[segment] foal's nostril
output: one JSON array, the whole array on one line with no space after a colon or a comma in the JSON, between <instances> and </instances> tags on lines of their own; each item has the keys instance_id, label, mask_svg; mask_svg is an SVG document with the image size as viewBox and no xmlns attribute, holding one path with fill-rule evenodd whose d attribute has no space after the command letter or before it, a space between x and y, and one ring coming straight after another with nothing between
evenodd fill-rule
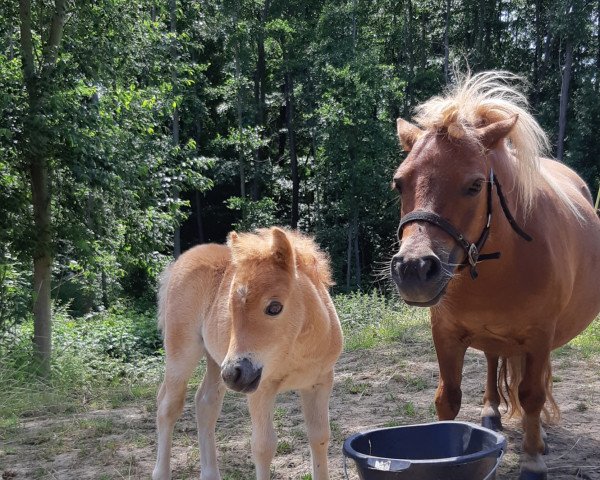
<instances>
[{"instance_id":1,"label":"foal's nostril","mask_svg":"<svg viewBox=\"0 0 600 480\"><path fill-rule=\"evenodd\" d=\"M221 370L221 376L227 386L233 390L246 393L250 393L258 387L262 373L262 367L257 367L247 358L238 358L231 361L227 361L223 366Z\"/></svg>"}]
</instances>

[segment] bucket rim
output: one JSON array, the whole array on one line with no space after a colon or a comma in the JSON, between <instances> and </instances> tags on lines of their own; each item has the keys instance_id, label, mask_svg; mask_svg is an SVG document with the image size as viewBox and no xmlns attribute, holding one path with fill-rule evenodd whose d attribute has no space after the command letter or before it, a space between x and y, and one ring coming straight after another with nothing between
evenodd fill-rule
<instances>
[{"instance_id":1,"label":"bucket rim","mask_svg":"<svg viewBox=\"0 0 600 480\"><path fill-rule=\"evenodd\" d=\"M476 424L470 422L456 421L439 421L426 423L405 425L392 427L374 428L356 433L345 440L343 446L343 452L344 456L348 457L371 469L374 462L387 462L391 461L403 470L409 469L411 464L436 464L440 465L449 464L456 464L459 458L461 463L467 463L487 457L491 457L494 452L496 457L500 456L506 449L507 441L504 435ZM495 448L477 452L467 455L433 459L416 459L394 458L378 457L361 453L355 450L351 445L354 440L369 433L390 430L396 430L411 427L423 427L441 424L465 425L492 435L496 440Z\"/></svg>"}]
</instances>

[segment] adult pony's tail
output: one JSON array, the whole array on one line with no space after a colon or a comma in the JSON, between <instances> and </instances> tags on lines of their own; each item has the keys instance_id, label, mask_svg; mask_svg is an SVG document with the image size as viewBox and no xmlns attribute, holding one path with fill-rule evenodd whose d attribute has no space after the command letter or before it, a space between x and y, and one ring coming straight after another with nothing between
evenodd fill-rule
<instances>
[{"instance_id":1,"label":"adult pony's tail","mask_svg":"<svg viewBox=\"0 0 600 480\"><path fill-rule=\"evenodd\" d=\"M523 410L518 398L518 389L522 379L525 366L525 355L501 358L498 379L498 391L507 408L508 418L523 416ZM548 359L544 373L544 384L546 397L546 401L543 409L544 419L545 423L557 423L560 419L560 410L552 394L552 371L550 362Z\"/></svg>"},{"instance_id":2,"label":"adult pony's tail","mask_svg":"<svg viewBox=\"0 0 600 480\"><path fill-rule=\"evenodd\" d=\"M165 322L167 303L167 293L170 276L172 268L174 262L171 262L164 270L160 275L159 279L158 302L158 330L164 333Z\"/></svg>"}]
</instances>

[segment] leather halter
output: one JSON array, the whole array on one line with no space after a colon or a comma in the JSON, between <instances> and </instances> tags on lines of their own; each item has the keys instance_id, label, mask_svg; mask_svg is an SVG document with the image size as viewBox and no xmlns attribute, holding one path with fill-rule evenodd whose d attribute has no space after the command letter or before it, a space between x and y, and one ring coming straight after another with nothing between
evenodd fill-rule
<instances>
[{"instance_id":1,"label":"leather halter","mask_svg":"<svg viewBox=\"0 0 600 480\"><path fill-rule=\"evenodd\" d=\"M492 192L495 185L500 202L504 214L512 228L517 234L527 241L532 241L532 237L523 231L516 222L509 209L500 184L492 169L491 168L487 192L487 221L477 242L471 244L450 222L433 212L422 210L413 211L401 218L398 230L398 238L401 239L403 227L409 223L417 221L423 221L435 225L443 230L453 238L466 253L466 259L459 265L459 269L470 265L470 274L472 279L476 279L478 275L476 268L478 262L484 260L499 259L501 254L500 252L489 253L485 254L480 253L484 246L489 234L492 216Z\"/></svg>"}]
</instances>

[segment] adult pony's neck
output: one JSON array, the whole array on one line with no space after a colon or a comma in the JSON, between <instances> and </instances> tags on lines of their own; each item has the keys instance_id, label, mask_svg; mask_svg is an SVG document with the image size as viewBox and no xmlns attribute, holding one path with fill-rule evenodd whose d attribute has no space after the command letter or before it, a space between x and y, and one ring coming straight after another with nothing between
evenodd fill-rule
<instances>
[{"instance_id":1,"label":"adult pony's neck","mask_svg":"<svg viewBox=\"0 0 600 480\"><path fill-rule=\"evenodd\" d=\"M518 120L504 141L509 153L506 157L513 163L508 166L513 173L517 196L516 203L527 218L534 204L535 196L547 184L576 216L580 215L575 205L541 166L540 158L549 150L550 143L545 132L529 111L528 103L524 94L510 83L523 82L521 77L505 71L488 71L459 77L457 83L441 96L434 97L417 107L414 120L423 128L430 131L445 131L451 138L469 138L477 142L476 129L507 118L518 116Z\"/></svg>"}]
</instances>

